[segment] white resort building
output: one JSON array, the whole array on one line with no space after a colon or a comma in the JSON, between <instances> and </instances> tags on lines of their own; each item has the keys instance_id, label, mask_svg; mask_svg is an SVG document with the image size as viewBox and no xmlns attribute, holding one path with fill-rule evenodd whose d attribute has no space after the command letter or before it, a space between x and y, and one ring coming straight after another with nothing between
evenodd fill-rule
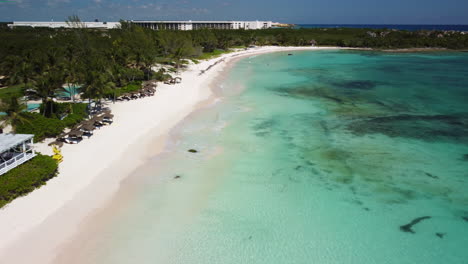
<instances>
[{"instance_id":1,"label":"white resort building","mask_svg":"<svg viewBox=\"0 0 468 264\"><path fill-rule=\"evenodd\" d=\"M190 21L192 20L184 21L157 21L153 20L143 21L135 21L131 20L127 22L155 30L161 29L172 30L192 30L208 28L209 29L243 29L250 30L272 28L272 21ZM77 24L62 22L45 22L23 21L17 21L7 25L11 28L20 27L45 28L72 28L77 26ZM120 27L120 22L79 22L78 26L86 28L99 29L111 29Z\"/></svg>"},{"instance_id":2,"label":"white resort building","mask_svg":"<svg viewBox=\"0 0 468 264\"><path fill-rule=\"evenodd\" d=\"M272 21L193 21L189 20L187 21L128 21L137 25L155 30L161 29L178 30L184 30L211 29L244 29L248 30L263 29L272 28Z\"/></svg>"},{"instance_id":3,"label":"white resort building","mask_svg":"<svg viewBox=\"0 0 468 264\"><path fill-rule=\"evenodd\" d=\"M1 175L16 167L33 158L36 156L35 152L32 148L34 135L24 134L0 134L0 175Z\"/></svg>"},{"instance_id":4,"label":"white resort building","mask_svg":"<svg viewBox=\"0 0 468 264\"><path fill-rule=\"evenodd\" d=\"M53 22L55 21L47 22L25 21L15 21L7 26L11 28L20 27L45 28L70 28L77 27L77 25L72 23L62 22ZM120 22L80 22L79 27L98 29L109 29L116 28L120 27Z\"/></svg>"}]
</instances>

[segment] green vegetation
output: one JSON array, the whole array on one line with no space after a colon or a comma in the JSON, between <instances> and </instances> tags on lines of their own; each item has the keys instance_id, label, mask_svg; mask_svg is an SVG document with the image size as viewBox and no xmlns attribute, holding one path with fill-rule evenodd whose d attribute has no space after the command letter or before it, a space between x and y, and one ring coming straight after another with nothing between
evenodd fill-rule
<instances>
[{"instance_id":1,"label":"green vegetation","mask_svg":"<svg viewBox=\"0 0 468 264\"><path fill-rule=\"evenodd\" d=\"M69 103L54 103L56 111L52 117L46 117L41 114L35 113L22 113L22 116L28 121L16 124L16 132L23 134L35 134L34 141L40 141L48 137L57 137L67 127L72 127L87 117L87 104ZM42 104L40 108L44 108Z\"/></svg>"},{"instance_id":2,"label":"green vegetation","mask_svg":"<svg viewBox=\"0 0 468 264\"><path fill-rule=\"evenodd\" d=\"M14 85L9 87L1 88L0 89L0 99L6 99L12 97L20 97L24 95L24 85L22 84L17 84L19 85Z\"/></svg>"},{"instance_id":3,"label":"green vegetation","mask_svg":"<svg viewBox=\"0 0 468 264\"><path fill-rule=\"evenodd\" d=\"M23 111L27 109L27 106L16 97L12 96L7 98L0 101L0 112L2 112L5 114L0 116L0 120L3 120L2 127L8 126L6 125L11 125L14 131L18 124L22 124L28 121L23 114Z\"/></svg>"},{"instance_id":4,"label":"green vegetation","mask_svg":"<svg viewBox=\"0 0 468 264\"><path fill-rule=\"evenodd\" d=\"M215 49L217 50L212 50L214 51L204 53L196 58L196 59L201 60L205 60L215 58L220 56L226 53L227 53L231 52L229 50L225 50Z\"/></svg>"},{"instance_id":5,"label":"green vegetation","mask_svg":"<svg viewBox=\"0 0 468 264\"><path fill-rule=\"evenodd\" d=\"M38 156L27 162L11 170L5 174L0 176L0 208L7 204L17 197L22 196L31 192L35 189L45 184L50 179L56 176L58 166L57 162L50 157L38 154Z\"/></svg>"},{"instance_id":6,"label":"green vegetation","mask_svg":"<svg viewBox=\"0 0 468 264\"><path fill-rule=\"evenodd\" d=\"M122 87L115 87L114 89L108 90L104 96L106 98L108 98L114 100L118 97L126 93L130 93L135 92L141 89L142 81L133 81ZM151 75L154 76L154 74Z\"/></svg>"}]
</instances>

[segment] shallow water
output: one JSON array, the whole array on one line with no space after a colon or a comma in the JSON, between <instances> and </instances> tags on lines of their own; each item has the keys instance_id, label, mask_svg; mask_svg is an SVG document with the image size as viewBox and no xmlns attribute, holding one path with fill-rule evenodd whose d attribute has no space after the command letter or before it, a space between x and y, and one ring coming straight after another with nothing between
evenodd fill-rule
<instances>
[{"instance_id":1,"label":"shallow water","mask_svg":"<svg viewBox=\"0 0 468 264\"><path fill-rule=\"evenodd\" d=\"M178 139L172 142L172 152L152 159L135 179L136 193L100 232L83 245L79 253L81 263L400 263L467 263L468 256L468 137L468 53L395 54L351 51L305 51L289 56L283 52L246 58L238 62L227 79L219 86L222 96L221 103L201 111L180 128ZM400 228L414 220L414 225ZM189 153L192 148L200 152Z\"/></svg>"}]
</instances>

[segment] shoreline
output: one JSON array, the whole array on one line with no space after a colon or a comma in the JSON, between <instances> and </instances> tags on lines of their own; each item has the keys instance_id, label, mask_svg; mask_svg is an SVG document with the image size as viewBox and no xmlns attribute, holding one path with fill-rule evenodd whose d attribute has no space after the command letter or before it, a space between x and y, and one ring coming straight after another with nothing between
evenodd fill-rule
<instances>
[{"instance_id":1,"label":"shoreline","mask_svg":"<svg viewBox=\"0 0 468 264\"><path fill-rule=\"evenodd\" d=\"M106 206L122 186L122 182L129 177L150 158L164 152L164 148L171 131L193 112L207 104L216 96L210 85L220 73L239 58L273 52L309 50L342 49L335 47L260 47L253 49L238 51L192 65L178 76L182 78L182 83L174 85L159 84L155 96L128 102L121 102L110 105L115 116L113 125L97 130L92 138L84 141L77 145L66 145L61 149L65 160L60 166L58 177L51 179L46 185L23 197L16 199L0 211L0 232L2 236L0 243L0 257L10 262L21 263L50 263L58 254L57 250L71 238L80 233L81 225L88 217L92 217L96 211ZM41 145L38 149L47 149L47 142ZM25 247L31 250L27 255L22 253ZM211 68L202 75L198 74L207 68ZM46 235L48 243L41 243Z\"/></svg>"}]
</instances>

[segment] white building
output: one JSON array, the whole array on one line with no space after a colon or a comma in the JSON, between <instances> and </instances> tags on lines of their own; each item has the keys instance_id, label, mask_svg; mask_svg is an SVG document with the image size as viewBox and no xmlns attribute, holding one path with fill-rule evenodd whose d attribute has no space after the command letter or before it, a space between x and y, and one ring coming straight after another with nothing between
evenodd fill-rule
<instances>
[{"instance_id":1,"label":"white building","mask_svg":"<svg viewBox=\"0 0 468 264\"><path fill-rule=\"evenodd\" d=\"M25 21L20 21L16 22L11 23L13 24L8 24L8 27L12 28L17 27L21 27L44 28L67 28L80 27L98 29L108 29L117 28L121 25L120 24L119 22L80 22L78 26L65 22L45 22Z\"/></svg>"},{"instance_id":2,"label":"white building","mask_svg":"<svg viewBox=\"0 0 468 264\"><path fill-rule=\"evenodd\" d=\"M1 175L35 157L36 155L32 148L34 135L24 134L0 134L0 175Z\"/></svg>"},{"instance_id":3,"label":"white building","mask_svg":"<svg viewBox=\"0 0 468 264\"><path fill-rule=\"evenodd\" d=\"M161 29L178 30L185 30L208 29L264 29L272 27L272 21L190 21L192 20L184 21L157 21L149 20L147 21L129 21L129 22L143 27L148 28L155 30Z\"/></svg>"},{"instance_id":4,"label":"white building","mask_svg":"<svg viewBox=\"0 0 468 264\"><path fill-rule=\"evenodd\" d=\"M161 29L176 30L193 30L205 28L210 29L243 29L250 30L272 28L272 21L190 21L192 20L184 21L159 21L149 20L147 21L128 21L128 22L147 28L155 30ZM22 21L7 24L11 28L17 27L48 28L67 28L80 27L98 29L111 29L120 27L120 22L81 22L78 26L64 22L44 22Z\"/></svg>"}]
</instances>

